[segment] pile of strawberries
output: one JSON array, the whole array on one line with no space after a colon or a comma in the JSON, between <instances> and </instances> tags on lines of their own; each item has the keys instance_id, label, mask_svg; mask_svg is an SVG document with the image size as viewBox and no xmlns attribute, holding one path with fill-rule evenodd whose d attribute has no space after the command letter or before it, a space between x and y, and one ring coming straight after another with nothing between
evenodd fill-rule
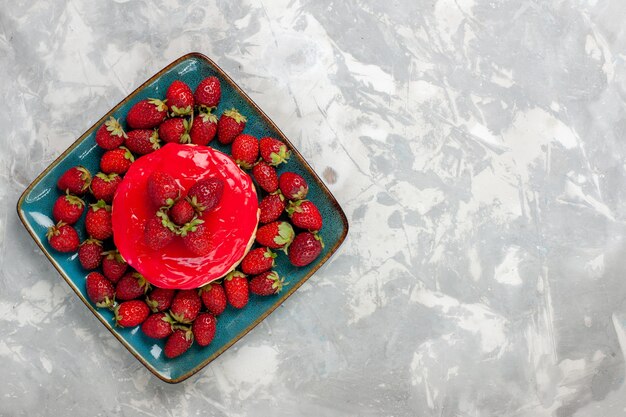
<instances>
[{"instance_id":1,"label":"pile of strawberries","mask_svg":"<svg viewBox=\"0 0 626 417\"><path fill-rule=\"evenodd\" d=\"M214 338L218 316L230 305L236 309L244 308L249 302L249 293L265 296L279 293L286 282L273 269L280 249L294 266L306 266L318 257L324 246L318 233L323 223L322 216L314 203L306 199L309 187L304 178L293 172L285 172L278 176L275 166L288 162L290 153L284 143L271 137L257 138L244 132L247 119L235 109L225 110L218 119L214 113L221 96L221 86L216 76L203 79L194 92L182 81L174 81L167 90L165 100L149 99L136 103L126 115L126 131L118 119L111 117L96 131L96 142L104 151L100 161L100 172L93 175L83 166L71 167L58 179L57 186L62 192L54 204L52 214L56 224L48 229L47 236L50 246L59 252L70 253L78 251L78 259L82 267L89 272L85 283L88 296L97 307L113 309L116 325L124 327L141 326L143 333L150 338L165 339L164 355L172 359L182 354L195 342L200 346L208 346ZM174 290L152 287L141 274L129 267L114 246L112 239L111 203L122 178L135 159L154 151L169 142L208 145L215 137L223 145L231 145L231 157L241 168L250 172L258 187L260 216L255 245L243 259L238 269L230 273L222 280L210 283L197 290ZM151 249L160 250L177 238L182 239L191 256L203 256L209 249L200 214L211 210L219 203L225 184L220 179L199 180L183 197L174 179L164 172L153 172L148 181L148 197L158 209L145 225L144 240ZM88 238L81 242L74 226L86 211L85 228Z\"/></svg>"}]
</instances>

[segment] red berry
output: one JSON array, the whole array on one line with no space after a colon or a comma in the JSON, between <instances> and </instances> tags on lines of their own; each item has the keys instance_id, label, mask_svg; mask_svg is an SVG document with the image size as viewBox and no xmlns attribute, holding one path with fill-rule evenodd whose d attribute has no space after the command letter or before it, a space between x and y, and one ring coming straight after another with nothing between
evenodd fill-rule
<instances>
[{"instance_id":1,"label":"red berry","mask_svg":"<svg viewBox=\"0 0 626 417\"><path fill-rule=\"evenodd\" d=\"M170 313L173 319L180 323L188 324L195 320L202 306L202 302L197 290L193 289L188 290L181 290L175 295L170 308Z\"/></svg>"},{"instance_id":2,"label":"red berry","mask_svg":"<svg viewBox=\"0 0 626 417\"><path fill-rule=\"evenodd\" d=\"M270 223L278 219L285 209L285 205L284 198L280 192L273 194L271 194L262 199L262 200L259 204L260 215L259 216L259 222L263 224Z\"/></svg>"},{"instance_id":3,"label":"red berry","mask_svg":"<svg viewBox=\"0 0 626 417\"><path fill-rule=\"evenodd\" d=\"M65 253L74 252L78 249L80 241L77 232L73 227L62 222L58 222L57 224L48 228L47 234L46 234L48 241L52 248L59 252Z\"/></svg>"},{"instance_id":4,"label":"red berry","mask_svg":"<svg viewBox=\"0 0 626 417\"><path fill-rule=\"evenodd\" d=\"M115 173L107 174L100 172L94 176L91 182L90 189L92 194L96 200L102 200L109 204L112 203L115 192L122 181L122 177Z\"/></svg>"},{"instance_id":5,"label":"red berry","mask_svg":"<svg viewBox=\"0 0 626 417\"><path fill-rule=\"evenodd\" d=\"M241 269L244 274L251 275L256 275L269 270L274 266L275 262L276 254L266 247L260 247L250 251L243 259L241 265Z\"/></svg>"},{"instance_id":6,"label":"red berry","mask_svg":"<svg viewBox=\"0 0 626 417\"><path fill-rule=\"evenodd\" d=\"M225 309L227 305L227 301L226 296L224 289L222 285L216 282L211 283L207 284L200 289L200 295L203 303L209 312L217 316L221 314Z\"/></svg>"},{"instance_id":7,"label":"red berry","mask_svg":"<svg viewBox=\"0 0 626 417\"><path fill-rule=\"evenodd\" d=\"M236 137L243 132L247 121L246 117L240 114L235 108L227 110L223 113L218 122L217 129L218 141L223 144L229 144L233 142Z\"/></svg>"},{"instance_id":8,"label":"red berry","mask_svg":"<svg viewBox=\"0 0 626 417\"><path fill-rule=\"evenodd\" d=\"M147 336L151 338L157 339L161 339L165 338L169 336L173 333L173 321L167 313L160 312L158 313L152 314L145 320L141 326L142 332Z\"/></svg>"},{"instance_id":9,"label":"red berry","mask_svg":"<svg viewBox=\"0 0 626 417\"><path fill-rule=\"evenodd\" d=\"M132 106L126 117L126 122L131 129L150 129L155 128L161 124L166 119L168 107L161 100L155 99L146 99L148 100L143 100Z\"/></svg>"},{"instance_id":10,"label":"red berry","mask_svg":"<svg viewBox=\"0 0 626 417\"><path fill-rule=\"evenodd\" d=\"M258 139L251 135L241 134L234 139L231 150L232 157L239 166L245 169L249 169L253 167L254 163L257 161L259 153L259 143Z\"/></svg>"},{"instance_id":11,"label":"red berry","mask_svg":"<svg viewBox=\"0 0 626 417\"><path fill-rule=\"evenodd\" d=\"M180 235L186 248L194 255L199 256L206 256L213 248L211 237L211 233L209 229L203 221L199 219L195 219L185 225L181 230Z\"/></svg>"},{"instance_id":12,"label":"red berry","mask_svg":"<svg viewBox=\"0 0 626 417\"><path fill-rule=\"evenodd\" d=\"M102 240L108 239L113 234L111 214L111 206L106 204L103 200L99 200L96 204L91 204L87 211L85 222L85 227L89 236L95 239Z\"/></svg>"},{"instance_id":13,"label":"red berry","mask_svg":"<svg viewBox=\"0 0 626 417\"><path fill-rule=\"evenodd\" d=\"M137 155L146 155L160 148L160 140L157 130L147 129L136 129L128 132L126 141L125 142L125 146L133 153Z\"/></svg>"},{"instance_id":14,"label":"red berry","mask_svg":"<svg viewBox=\"0 0 626 417\"><path fill-rule=\"evenodd\" d=\"M279 176L279 187L282 193L287 199L292 200L303 200L306 196L308 192L308 185L306 181L299 175L295 173L291 172L285 172Z\"/></svg>"},{"instance_id":15,"label":"red berry","mask_svg":"<svg viewBox=\"0 0 626 417\"><path fill-rule=\"evenodd\" d=\"M115 308L114 312L116 324L117 326L126 327L134 327L144 322L150 314L150 309L144 301L140 300L131 300L129 301L124 301Z\"/></svg>"},{"instance_id":16,"label":"red berry","mask_svg":"<svg viewBox=\"0 0 626 417\"><path fill-rule=\"evenodd\" d=\"M199 181L189 188L187 195L195 209L201 212L213 210L219 203L223 194L224 184L224 180L217 178L208 178Z\"/></svg>"},{"instance_id":17,"label":"red berry","mask_svg":"<svg viewBox=\"0 0 626 417\"><path fill-rule=\"evenodd\" d=\"M192 91L187 84L179 80L174 80L166 92L166 101L173 116L189 115L193 113L194 101L194 96Z\"/></svg>"},{"instance_id":18,"label":"red berry","mask_svg":"<svg viewBox=\"0 0 626 417\"><path fill-rule=\"evenodd\" d=\"M115 173L120 174L124 174L129 168L134 161L134 158L131 152L125 147L119 147L119 148L105 152L100 161L100 170L107 174Z\"/></svg>"},{"instance_id":19,"label":"red berry","mask_svg":"<svg viewBox=\"0 0 626 417\"><path fill-rule=\"evenodd\" d=\"M224 280L224 287L229 304L235 308L240 309L247 305L249 298L248 280L244 274L238 271L233 271L226 276Z\"/></svg>"},{"instance_id":20,"label":"red berry","mask_svg":"<svg viewBox=\"0 0 626 417\"><path fill-rule=\"evenodd\" d=\"M274 249L282 248L291 243L294 237L294 231L292 227L288 222L282 221L277 221L265 225L259 228L256 235L256 241L261 245Z\"/></svg>"},{"instance_id":21,"label":"red berry","mask_svg":"<svg viewBox=\"0 0 626 417\"><path fill-rule=\"evenodd\" d=\"M176 291L172 289L155 288L146 296L146 302L149 306L153 312L162 312L169 309Z\"/></svg>"},{"instance_id":22,"label":"red berry","mask_svg":"<svg viewBox=\"0 0 626 417\"><path fill-rule=\"evenodd\" d=\"M192 330L196 343L201 346L208 346L212 341L215 335L217 322L216 317L209 313L202 313L195 319L192 325Z\"/></svg>"},{"instance_id":23,"label":"red berry","mask_svg":"<svg viewBox=\"0 0 626 417\"><path fill-rule=\"evenodd\" d=\"M285 286L284 279L280 278L278 274L274 271L268 271L263 273L252 278L249 283L250 292L257 295L264 296L273 295L278 293L282 290L283 284Z\"/></svg>"},{"instance_id":24,"label":"red berry","mask_svg":"<svg viewBox=\"0 0 626 417\"><path fill-rule=\"evenodd\" d=\"M261 161L254 166L252 170L252 174L258 185L265 191L269 193L275 192L278 188L278 177L275 168Z\"/></svg>"},{"instance_id":25,"label":"red berry","mask_svg":"<svg viewBox=\"0 0 626 417\"><path fill-rule=\"evenodd\" d=\"M169 336L165 344L164 353L167 358L172 359L181 355L189 349L193 343L193 332L189 329L185 330L181 329L176 329L173 334Z\"/></svg>"},{"instance_id":26,"label":"red berry","mask_svg":"<svg viewBox=\"0 0 626 417\"><path fill-rule=\"evenodd\" d=\"M98 307L104 307L109 308L113 306L115 297L114 290L112 283L101 274L97 272L90 272L86 278L86 289L89 299Z\"/></svg>"},{"instance_id":27,"label":"red berry","mask_svg":"<svg viewBox=\"0 0 626 417\"><path fill-rule=\"evenodd\" d=\"M144 227L144 243L151 249L155 251L163 249L171 243L176 236L174 224L170 220L166 212L160 209L156 214L156 215L147 220Z\"/></svg>"},{"instance_id":28,"label":"red berry","mask_svg":"<svg viewBox=\"0 0 626 417\"><path fill-rule=\"evenodd\" d=\"M217 77L212 76L206 78L201 81L196 89L194 94L195 104L199 106L212 107L216 107L220 100L221 92L221 88L219 80Z\"/></svg>"},{"instance_id":29,"label":"red berry","mask_svg":"<svg viewBox=\"0 0 626 417\"><path fill-rule=\"evenodd\" d=\"M194 120L189 133L191 141L191 143L205 146L212 141L215 136L217 129L217 117L213 114L209 112L200 112Z\"/></svg>"},{"instance_id":30,"label":"red berry","mask_svg":"<svg viewBox=\"0 0 626 417\"><path fill-rule=\"evenodd\" d=\"M117 283L120 279L126 272L128 265L121 255L117 250L112 250L103 253L102 266L103 273L112 283Z\"/></svg>"},{"instance_id":31,"label":"red berry","mask_svg":"<svg viewBox=\"0 0 626 417\"><path fill-rule=\"evenodd\" d=\"M301 267L309 264L318 257L324 247L322 239L319 235L308 232L302 232L295 237L288 249L288 256L291 263L295 266Z\"/></svg>"},{"instance_id":32,"label":"red berry","mask_svg":"<svg viewBox=\"0 0 626 417\"><path fill-rule=\"evenodd\" d=\"M187 119L176 117L175 118L167 119L159 126L158 131L159 138L166 143L181 143L183 144L192 142L189 133L191 127L190 123Z\"/></svg>"},{"instance_id":33,"label":"red berry","mask_svg":"<svg viewBox=\"0 0 626 417\"><path fill-rule=\"evenodd\" d=\"M279 165L280 163L287 162L290 156L290 152L287 148L285 144L273 138L269 137L261 138L259 143L261 156L266 163L270 165L275 166Z\"/></svg>"},{"instance_id":34,"label":"red berry","mask_svg":"<svg viewBox=\"0 0 626 417\"><path fill-rule=\"evenodd\" d=\"M83 200L73 195L67 194L59 197L56 201L53 207L53 217L56 222L62 221L67 224L71 225L77 222L83 213L85 204Z\"/></svg>"},{"instance_id":35,"label":"red berry","mask_svg":"<svg viewBox=\"0 0 626 417\"><path fill-rule=\"evenodd\" d=\"M323 220L321 214L315 204L308 200L298 200L300 201L290 202L290 203L286 210L290 218L293 225L302 229L306 229L310 231L317 231L321 229L323 224Z\"/></svg>"},{"instance_id":36,"label":"red berry","mask_svg":"<svg viewBox=\"0 0 626 417\"><path fill-rule=\"evenodd\" d=\"M187 199L180 199L171 207L168 214L170 218L176 225L181 226L187 223L192 220L195 214L194 208L191 204Z\"/></svg>"},{"instance_id":37,"label":"red berry","mask_svg":"<svg viewBox=\"0 0 626 417\"><path fill-rule=\"evenodd\" d=\"M96 143L102 148L106 150L112 150L122 145L127 136L119 122L120 121L111 116L110 116L108 120L104 122L96 132Z\"/></svg>"},{"instance_id":38,"label":"red berry","mask_svg":"<svg viewBox=\"0 0 626 417\"><path fill-rule=\"evenodd\" d=\"M81 166L76 166L67 170L59 179L57 183L57 187L64 192L76 195L83 195L88 188L91 182L91 174L87 169Z\"/></svg>"},{"instance_id":39,"label":"red berry","mask_svg":"<svg viewBox=\"0 0 626 417\"><path fill-rule=\"evenodd\" d=\"M88 239L82 242L78 250L78 257L82 267L87 270L92 270L98 268L101 264L103 256L102 251L102 242L98 240L94 239Z\"/></svg>"},{"instance_id":40,"label":"red berry","mask_svg":"<svg viewBox=\"0 0 626 417\"><path fill-rule=\"evenodd\" d=\"M150 289L150 285L141 274L134 272L127 272L117 283L115 289L116 298L119 300L130 300L138 298L144 295Z\"/></svg>"},{"instance_id":41,"label":"red berry","mask_svg":"<svg viewBox=\"0 0 626 417\"><path fill-rule=\"evenodd\" d=\"M169 206L173 204L180 194L180 188L175 179L169 174L159 171L155 171L149 176L147 183L147 189L148 195L153 204L158 207Z\"/></svg>"}]
</instances>

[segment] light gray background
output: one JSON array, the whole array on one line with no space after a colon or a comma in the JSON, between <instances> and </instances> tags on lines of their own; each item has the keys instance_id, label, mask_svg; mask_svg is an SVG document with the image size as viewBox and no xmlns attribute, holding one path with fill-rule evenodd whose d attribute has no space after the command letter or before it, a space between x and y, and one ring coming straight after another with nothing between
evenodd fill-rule
<instances>
[{"instance_id":1,"label":"light gray background","mask_svg":"<svg viewBox=\"0 0 626 417\"><path fill-rule=\"evenodd\" d=\"M0 416L66 415L179 416L626 416L623 313L626 299L626 149L625 4L622 0L520 1L515 0L289 1L0 1L0 326ZM14 203L27 184L109 108L170 61L192 50L208 54L242 86L292 140L328 184L348 214L352 233L335 257L261 325L196 376L175 386L162 383L133 358L75 297L18 223Z\"/></svg>"}]
</instances>

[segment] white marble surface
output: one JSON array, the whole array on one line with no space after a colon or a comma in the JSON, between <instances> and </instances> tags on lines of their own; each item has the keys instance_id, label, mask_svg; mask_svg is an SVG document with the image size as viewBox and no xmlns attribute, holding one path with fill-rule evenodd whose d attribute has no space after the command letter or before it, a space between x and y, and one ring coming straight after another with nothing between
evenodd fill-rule
<instances>
[{"instance_id":1,"label":"white marble surface","mask_svg":"<svg viewBox=\"0 0 626 417\"><path fill-rule=\"evenodd\" d=\"M620 0L557 0L241 1L0 1L0 100L4 105L0 117L0 415L5 416L208 416L622 416L626 414L623 319L626 308L626 111L626 33L623 25L626 3ZM348 214L352 231L338 254L267 320L201 372L178 386L163 384L134 359L82 305L35 246L15 216L15 201L28 183L109 108L167 63L192 50L210 55L258 102L323 176Z\"/></svg>"}]
</instances>

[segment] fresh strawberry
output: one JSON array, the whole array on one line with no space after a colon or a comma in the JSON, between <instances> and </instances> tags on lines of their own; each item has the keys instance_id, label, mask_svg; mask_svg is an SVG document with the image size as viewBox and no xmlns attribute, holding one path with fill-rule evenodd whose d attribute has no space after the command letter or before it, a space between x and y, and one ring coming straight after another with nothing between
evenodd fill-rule
<instances>
[{"instance_id":1,"label":"fresh strawberry","mask_svg":"<svg viewBox=\"0 0 626 417\"><path fill-rule=\"evenodd\" d=\"M295 266L301 267L309 264L319 256L324 246L322 239L319 235L309 232L303 232L296 235L296 236L288 249L288 256L291 263Z\"/></svg>"},{"instance_id":2,"label":"fresh strawberry","mask_svg":"<svg viewBox=\"0 0 626 417\"><path fill-rule=\"evenodd\" d=\"M298 200L300 201L290 202L286 210L290 218L293 225L302 229L306 229L310 231L317 231L322 228L323 222L321 214L315 204L308 200Z\"/></svg>"},{"instance_id":3,"label":"fresh strawberry","mask_svg":"<svg viewBox=\"0 0 626 417\"><path fill-rule=\"evenodd\" d=\"M181 226L187 223L192 220L195 214L194 208L191 204L187 199L180 199L170 208L169 213L170 218L176 225Z\"/></svg>"},{"instance_id":4,"label":"fresh strawberry","mask_svg":"<svg viewBox=\"0 0 626 417\"><path fill-rule=\"evenodd\" d=\"M211 239L212 234L202 219L194 219L181 228L180 235L186 248L194 255L199 256L204 256L208 254L213 247Z\"/></svg>"},{"instance_id":5,"label":"fresh strawberry","mask_svg":"<svg viewBox=\"0 0 626 417\"><path fill-rule=\"evenodd\" d=\"M127 135L128 136L125 142L125 146L133 153L137 155L146 155L160 148L160 140L157 130L147 129L130 130Z\"/></svg>"},{"instance_id":6,"label":"fresh strawberry","mask_svg":"<svg viewBox=\"0 0 626 417\"><path fill-rule=\"evenodd\" d=\"M212 76L206 78L201 81L196 89L194 94L195 104L199 106L212 107L216 107L220 100L221 92L221 88L219 80L217 77Z\"/></svg>"},{"instance_id":7,"label":"fresh strawberry","mask_svg":"<svg viewBox=\"0 0 626 417\"><path fill-rule=\"evenodd\" d=\"M147 336L151 338L157 339L161 339L165 338L169 336L173 333L173 326L174 322L171 317L166 313L160 312L152 314L142 323L141 328L142 332Z\"/></svg>"},{"instance_id":8,"label":"fresh strawberry","mask_svg":"<svg viewBox=\"0 0 626 417\"><path fill-rule=\"evenodd\" d=\"M282 221L277 221L265 225L259 228L256 235L256 241L261 245L274 249L282 248L289 245L292 241L294 237L294 231L292 227L288 222Z\"/></svg>"},{"instance_id":9,"label":"fresh strawberry","mask_svg":"<svg viewBox=\"0 0 626 417\"><path fill-rule=\"evenodd\" d=\"M109 308L114 305L115 299L114 289L112 283L101 274L97 272L90 272L86 278L86 289L89 299L98 307L104 307Z\"/></svg>"},{"instance_id":10,"label":"fresh strawberry","mask_svg":"<svg viewBox=\"0 0 626 417\"><path fill-rule=\"evenodd\" d=\"M217 322L215 316L209 313L202 313L195 319L192 325L192 330L196 343L201 346L208 346L212 341L215 335Z\"/></svg>"},{"instance_id":11,"label":"fresh strawberry","mask_svg":"<svg viewBox=\"0 0 626 417\"><path fill-rule=\"evenodd\" d=\"M244 274L251 275L256 275L269 270L274 266L275 262L276 254L266 247L260 247L250 251L243 259L241 265L241 269Z\"/></svg>"},{"instance_id":12,"label":"fresh strawberry","mask_svg":"<svg viewBox=\"0 0 626 417\"><path fill-rule=\"evenodd\" d=\"M127 136L118 120L111 116L108 120L104 122L96 132L96 143L102 148L106 150L111 150L117 148L123 144Z\"/></svg>"},{"instance_id":13,"label":"fresh strawberry","mask_svg":"<svg viewBox=\"0 0 626 417\"><path fill-rule=\"evenodd\" d=\"M207 310L216 316L221 314L225 309L227 305L227 301L225 292L223 287L220 283L216 282L212 282L200 288L200 295L203 303Z\"/></svg>"},{"instance_id":14,"label":"fresh strawberry","mask_svg":"<svg viewBox=\"0 0 626 417\"><path fill-rule=\"evenodd\" d=\"M117 306L114 311L114 319L117 326L124 327L134 327L139 325L146 320L150 313L150 309L144 301L140 300L132 300L128 301L124 301Z\"/></svg>"},{"instance_id":15,"label":"fresh strawberry","mask_svg":"<svg viewBox=\"0 0 626 417\"><path fill-rule=\"evenodd\" d=\"M172 176L162 171L154 171L147 180L147 189L148 195L153 204L158 207L169 206L173 205L174 201L179 197L180 191L180 187Z\"/></svg>"},{"instance_id":16,"label":"fresh strawberry","mask_svg":"<svg viewBox=\"0 0 626 417\"><path fill-rule=\"evenodd\" d=\"M155 288L146 296L146 302L149 306L153 312L162 312L169 309L176 291L172 289Z\"/></svg>"},{"instance_id":17,"label":"fresh strawberry","mask_svg":"<svg viewBox=\"0 0 626 417\"><path fill-rule=\"evenodd\" d=\"M261 156L266 163L270 165L275 166L279 165L280 163L287 162L290 156L290 152L287 148L285 144L280 141L270 137L261 138L259 143Z\"/></svg>"},{"instance_id":18,"label":"fresh strawberry","mask_svg":"<svg viewBox=\"0 0 626 417\"><path fill-rule=\"evenodd\" d=\"M284 284L284 279L279 277L279 275L274 271L268 271L263 273L252 278L249 283L250 291L251 293L262 296L266 296L276 294L280 292Z\"/></svg>"},{"instance_id":19,"label":"fresh strawberry","mask_svg":"<svg viewBox=\"0 0 626 417\"><path fill-rule=\"evenodd\" d=\"M284 198L280 192L276 192L278 193L271 194L263 198L259 205L260 214L259 217L259 222L263 224L270 223L278 219L285 209L285 205Z\"/></svg>"},{"instance_id":20,"label":"fresh strawberry","mask_svg":"<svg viewBox=\"0 0 626 417\"><path fill-rule=\"evenodd\" d=\"M232 108L232 109L224 111L218 122L217 129L217 134L219 142L223 144L229 144L233 142L236 137L243 132L247 121L246 117L240 114L236 109Z\"/></svg>"},{"instance_id":21,"label":"fresh strawberry","mask_svg":"<svg viewBox=\"0 0 626 417\"><path fill-rule=\"evenodd\" d=\"M182 290L176 293L172 302L170 309L170 313L173 319L180 323L188 324L192 322L197 316L202 306L202 302L197 290L195 289L191 289L189 290Z\"/></svg>"},{"instance_id":22,"label":"fresh strawberry","mask_svg":"<svg viewBox=\"0 0 626 417\"><path fill-rule=\"evenodd\" d=\"M64 192L68 192L72 194L80 196L84 194L90 185L92 177L89 171L85 168L81 166L76 166L67 170L59 179L57 183L57 187Z\"/></svg>"},{"instance_id":23,"label":"fresh strawberry","mask_svg":"<svg viewBox=\"0 0 626 417\"><path fill-rule=\"evenodd\" d=\"M278 188L278 177L275 168L260 160L252 169L252 174L258 185L265 191L269 193L275 192Z\"/></svg>"},{"instance_id":24,"label":"fresh strawberry","mask_svg":"<svg viewBox=\"0 0 626 417\"><path fill-rule=\"evenodd\" d=\"M179 143L183 144L192 142L189 133L191 127L191 123L189 120L179 117L174 117L166 120L158 127L158 134L160 139L167 143Z\"/></svg>"},{"instance_id":25,"label":"fresh strawberry","mask_svg":"<svg viewBox=\"0 0 626 417\"><path fill-rule=\"evenodd\" d=\"M172 359L181 355L189 349L193 343L193 332L189 329L176 329L173 334L169 336L165 344L164 353L167 358Z\"/></svg>"},{"instance_id":26,"label":"fresh strawberry","mask_svg":"<svg viewBox=\"0 0 626 417\"><path fill-rule=\"evenodd\" d=\"M130 300L138 298L144 295L150 289L150 285L141 274L134 272L127 272L117 283L115 289L116 298L119 300Z\"/></svg>"},{"instance_id":27,"label":"fresh strawberry","mask_svg":"<svg viewBox=\"0 0 626 417\"><path fill-rule=\"evenodd\" d=\"M217 178L207 178L196 182L193 186L189 188L187 195L195 209L201 212L213 210L219 203L223 194L224 184L224 180Z\"/></svg>"},{"instance_id":28,"label":"fresh strawberry","mask_svg":"<svg viewBox=\"0 0 626 417\"><path fill-rule=\"evenodd\" d=\"M94 239L87 239L82 242L78 250L78 257L82 267L87 270L92 270L97 268L101 265L103 256L102 253L102 242L98 240Z\"/></svg>"},{"instance_id":29,"label":"fresh strawberry","mask_svg":"<svg viewBox=\"0 0 626 417\"><path fill-rule=\"evenodd\" d=\"M90 189L92 194L96 200L102 200L109 204L112 203L115 192L122 181L122 177L115 173L107 174L100 172L94 176L91 182Z\"/></svg>"},{"instance_id":30,"label":"fresh strawberry","mask_svg":"<svg viewBox=\"0 0 626 417\"><path fill-rule=\"evenodd\" d=\"M134 158L131 152L125 147L119 147L119 148L105 152L100 161L100 170L107 174L115 173L120 174L124 174L129 168L134 161Z\"/></svg>"},{"instance_id":31,"label":"fresh strawberry","mask_svg":"<svg viewBox=\"0 0 626 417\"><path fill-rule=\"evenodd\" d=\"M308 192L308 185L304 178L297 174L293 172L285 172L280 175L279 180L279 187L283 195L289 200L303 200L306 196Z\"/></svg>"},{"instance_id":32,"label":"fresh strawberry","mask_svg":"<svg viewBox=\"0 0 626 417\"><path fill-rule=\"evenodd\" d=\"M75 229L71 226L62 222L58 222L56 225L49 227L46 234L48 241L52 248L59 252L67 253L70 252L74 252L78 249L80 241L79 242L79 237Z\"/></svg>"},{"instance_id":33,"label":"fresh strawberry","mask_svg":"<svg viewBox=\"0 0 626 417\"><path fill-rule=\"evenodd\" d=\"M169 87L166 92L166 101L173 116L180 116L192 114L194 105L194 96L192 91L187 84L179 80L175 80Z\"/></svg>"},{"instance_id":34,"label":"fresh strawberry","mask_svg":"<svg viewBox=\"0 0 626 417\"><path fill-rule=\"evenodd\" d=\"M259 153L259 143L258 139L251 135L245 134L239 134L234 140L232 145L231 154L236 163L241 167L245 169L249 169L252 168L258 157Z\"/></svg>"},{"instance_id":35,"label":"fresh strawberry","mask_svg":"<svg viewBox=\"0 0 626 417\"><path fill-rule=\"evenodd\" d=\"M167 115L168 108L166 104L160 100L156 99L147 99L136 103L129 111L126 117L126 122L131 129L153 129L160 125L165 119Z\"/></svg>"},{"instance_id":36,"label":"fresh strawberry","mask_svg":"<svg viewBox=\"0 0 626 417\"><path fill-rule=\"evenodd\" d=\"M106 204L103 200L99 200L97 203L91 204L87 211L85 222L85 227L89 236L95 239L102 240L108 239L113 234L111 214L111 206Z\"/></svg>"},{"instance_id":37,"label":"fresh strawberry","mask_svg":"<svg viewBox=\"0 0 626 417\"><path fill-rule=\"evenodd\" d=\"M233 271L226 276L224 280L224 287L227 299L230 305L237 309L241 309L247 305L249 298L248 280L244 274L238 271Z\"/></svg>"},{"instance_id":38,"label":"fresh strawberry","mask_svg":"<svg viewBox=\"0 0 626 417\"><path fill-rule=\"evenodd\" d=\"M205 146L212 141L215 136L217 129L217 117L209 111L204 112L200 112L194 120L189 133L191 141L191 143Z\"/></svg>"},{"instance_id":39,"label":"fresh strawberry","mask_svg":"<svg viewBox=\"0 0 626 417\"><path fill-rule=\"evenodd\" d=\"M68 194L59 197L56 201L53 207L53 217L57 222L62 221L67 224L71 225L77 222L81 216L84 210L85 204L83 200L75 196L68 193Z\"/></svg>"},{"instance_id":40,"label":"fresh strawberry","mask_svg":"<svg viewBox=\"0 0 626 417\"><path fill-rule=\"evenodd\" d=\"M144 243L151 249L155 251L161 250L170 244L176 236L176 230L175 226L169 218L167 214L164 210L159 210L155 215L146 221L144 228Z\"/></svg>"},{"instance_id":41,"label":"fresh strawberry","mask_svg":"<svg viewBox=\"0 0 626 417\"><path fill-rule=\"evenodd\" d=\"M128 265L121 255L117 250L112 250L103 253L102 266L103 273L112 283L117 283L120 279L127 271Z\"/></svg>"}]
</instances>

